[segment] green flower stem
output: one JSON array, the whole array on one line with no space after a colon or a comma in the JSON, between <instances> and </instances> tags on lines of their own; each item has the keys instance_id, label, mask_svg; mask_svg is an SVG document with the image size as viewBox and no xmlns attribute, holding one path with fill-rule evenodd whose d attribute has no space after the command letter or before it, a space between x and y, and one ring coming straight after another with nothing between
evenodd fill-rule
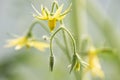
<instances>
[{"instance_id":1,"label":"green flower stem","mask_svg":"<svg viewBox=\"0 0 120 80\"><path fill-rule=\"evenodd\" d=\"M50 38L50 50L51 56L53 56L52 43L52 41L54 37L62 28L60 28L52 34Z\"/></svg>"},{"instance_id":2,"label":"green flower stem","mask_svg":"<svg viewBox=\"0 0 120 80\"><path fill-rule=\"evenodd\" d=\"M73 40L74 51L74 55L76 55L76 44L74 39L70 32L66 29L67 28L62 27L64 31L65 30L69 35L69 37L70 35L72 40ZM74 72L74 73L76 80L82 80L80 79L81 77L79 73L80 72ZM68 57L71 55L67 54Z\"/></svg>"},{"instance_id":3,"label":"green flower stem","mask_svg":"<svg viewBox=\"0 0 120 80\"><path fill-rule=\"evenodd\" d=\"M32 31L36 24L40 24L41 27L42 25L42 29L43 27L45 31L48 32L50 31L45 27L45 25L44 24L37 20L35 20L30 26L28 32L27 31L27 36L31 36L32 35Z\"/></svg>"},{"instance_id":4,"label":"green flower stem","mask_svg":"<svg viewBox=\"0 0 120 80\"><path fill-rule=\"evenodd\" d=\"M65 31L66 31L71 38L73 43L74 49L74 54L76 54L76 44L75 40L72 35L65 27L60 27Z\"/></svg>"},{"instance_id":5,"label":"green flower stem","mask_svg":"<svg viewBox=\"0 0 120 80\"><path fill-rule=\"evenodd\" d=\"M65 45L65 49L66 51L65 52L67 57L69 61L71 61L69 53L70 53L69 50L69 48L67 40L65 33L65 31L63 31L63 36Z\"/></svg>"},{"instance_id":6,"label":"green flower stem","mask_svg":"<svg viewBox=\"0 0 120 80\"><path fill-rule=\"evenodd\" d=\"M61 30L62 30L66 31L71 38L73 43L74 50L74 54L76 54L76 44L74 39L72 35L66 28L62 27L61 26L58 30L53 33L50 39L50 51L52 56L53 54L52 45L52 41L55 35Z\"/></svg>"},{"instance_id":7,"label":"green flower stem","mask_svg":"<svg viewBox=\"0 0 120 80\"><path fill-rule=\"evenodd\" d=\"M67 8L65 12L64 12L59 16L63 16L69 13L72 9L71 10L72 3L71 3L68 8Z\"/></svg>"},{"instance_id":8,"label":"green flower stem","mask_svg":"<svg viewBox=\"0 0 120 80\"><path fill-rule=\"evenodd\" d=\"M65 31L63 31L63 36L66 47L65 51L64 49L61 48L63 47L59 47L67 54L65 54L69 62L70 63L71 63L71 59L69 49L69 47L67 43L68 43L66 38ZM79 76L78 72L73 72L76 79L77 80L79 80Z\"/></svg>"},{"instance_id":9,"label":"green flower stem","mask_svg":"<svg viewBox=\"0 0 120 80\"><path fill-rule=\"evenodd\" d=\"M74 39L72 35L66 28L62 27L60 27L57 31L53 33L50 39L50 50L52 57L53 55L52 44L52 40L57 33L61 30L63 30L67 32L71 38L73 42L74 48L74 54L76 54L76 44ZM67 54L66 54L67 57L69 62L71 62L70 56L69 53L67 53L67 51L62 48L63 47L59 47L64 51L66 51ZM74 72L74 77L75 75L76 80L80 80L79 73L78 72ZM64 36L64 38L65 38L65 37ZM67 43L67 42L66 41L66 43Z\"/></svg>"}]
</instances>

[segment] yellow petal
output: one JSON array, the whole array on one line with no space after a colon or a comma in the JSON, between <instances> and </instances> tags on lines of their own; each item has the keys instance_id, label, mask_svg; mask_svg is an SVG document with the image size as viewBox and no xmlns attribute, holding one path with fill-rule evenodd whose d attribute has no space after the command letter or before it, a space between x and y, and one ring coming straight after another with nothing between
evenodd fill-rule
<instances>
[{"instance_id":1,"label":"yellow petal","mask_svg":"<svg viewBox=\"0 0 120 80\"><path fill-rule=\"evenodd\" d=\"M46 11L45 12L45 8L42 7L44 6L41 6L42 16L47 19L48 18L47 15L48 15Z\"/></svg>"},{"instance_id":2,"label":"yellow petal","mask_svg":"<svg viewBox=\"0 0 120 80\"><path fill-rule=\"evenodd\" d=\"M50 15L50 11L46 8L45 9L48 15Z\"/></svg>"},{"instance_id":3,"label":"yellow petal","mask_svg":"<svg viewBox=\"0 0 120 80\"><path fill-rule=\"evenodd\" d=\"M20 49L24 46L26 45L17 45L15 48L15 50L19 50Z\"/></svg>"},{"instance_id":4,"label":"yellow petal","mask_svg":"<svg viewBox=\"0 0 120 80\"><path fill-rule=\"evenodd\" d=\"M72 4L70 4L70 6L60 15L65 15L71 11L71 8Z\"/></svg>"},{"instance_id":5,"label":"yellow petal","mask_svg":"<svg viewBox=\"0 0 120 80\"><path fill-rule=\"evenodd\" d=\"M99 60L97 56L93 56L93 57L90 61L90 66L92 70L92 74L97 76L102 77L104 76L104 74L101 68L101 66L99 62Z\"/></svg>"},{"instance_id":6,"label":"yellow petal","mask_svg":"<svg viewBox=\"0 0 120 80\"><path fill-rule=\"evenodd\" d=\"M37 16L33 14L33 17L40 20L47 20L47 17L41 16Z\"/></svg>"},{"instance_id":7,"label":"yellow petal","mask_svg":"<svg viewBox=\"0 0 120 80\"><path fill-rule=\"evenodd\" d=\"M104 74L102 70L102 69L95 67L97 68L93 68L91 71L93 76L97 76L101 78L104 78Z\"/></svg>"},{"instance_id":8,"label":"yellow petal","mask_svg":"<svg viewBox=\"0 0 120 80\"><path fill-rule=\"evenodd\" d=\"M57 10L54 15L53 18L58 18L59 17L63 7L63 3Z\"/></svg>"},{"instance_id":9,"label":"yellow petal","mask_svg":"<svg viewBox=\"0 0 120 80\"><path fill-rule=\"evenodd\" d=\"M62 15L64 16L60 16L56 18L58 21L63 20L63 17L64 19L66 15Z\"/></svg>"},{"instance_id":10,"label":"yellow petal","mask_svg":"<svg viewBox=\"0 0 120 80\"><path fill-rule=\"evenodd\" d=\"M101 68L101 67L97 54L96 49L93 47L91 47L89 51L89 67L93 75L93 76L97 76L103 78L104 76L104 74Z\"/></svg>"},{"instance_id":11,"label":"yellow petal","mask_svg":"<svg viewBox=\"0 0 120 80\"><path fill-rule=\"evenodd\" d=\"M42 16L36 8L32 5L32 7L36 13L40 16Z\"/></svg>"},{"instance_id":12,"label":"yellow petal","mask_svg":"<svg viewBox=\"0 0 120 80\"><path fill-rule=\"evenodd\" d=\"M42 14L40 13L39 12L36 8L32 5L33 8L38 15L38 16L34 14L33 15L34 18L42 20L47 20L48 18L47 13L46 13L44 8L42 7L44 6L41 6L41 10Z\"/></svg>"},{"instance_id":13,"label":"yellow petal","mask_svg":"<svg viewBox=\"0 0 120 80\"><path fill-rule=\"evenodd\" d=\"M34 48L41 50L39 51L44 51L46 47L47 49L49 46L49 44L43 42L35 41L29 41L28 44L29 45L32 47L36 47Z\"/></svg>"},{"instance_id":14,"label":"yellow petal","mask_svg":"<svg viewBox=\"0 0 120 80\"><path fill-rule=\"evenodd\" d=\"M20 46L22 46L26 44L27 38L25 37L20 37L20 38L8 40L8 44L4 46L7 47Z\"/></svg>"}]
</instances>

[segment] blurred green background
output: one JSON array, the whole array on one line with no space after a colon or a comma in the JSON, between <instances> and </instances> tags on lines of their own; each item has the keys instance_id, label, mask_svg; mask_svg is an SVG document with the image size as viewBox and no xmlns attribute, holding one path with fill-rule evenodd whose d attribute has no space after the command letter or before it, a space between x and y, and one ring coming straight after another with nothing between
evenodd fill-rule
<instances>
[{"instance_id":1,"label":"blurred green background","mask_svg":"<svg viewBox=\"0 0 120 80\"><path fill-rule=\"evenodd\" d=\"M23 35L28 29L28 28L32 22L33 18L32 15L34 12L31 6L31 2L33 4L39 9L40 5L42 4L48 7L50 7L53 0L0 0L0 80L75 80L75 78L73 73L69 74L69 70L67 66L70 64L67 58L61 50L56 44L54 44L55 62L54 71L50 73L49 66L49 50L48 48L45 52L41 52L33 48L28 49L24 48L20 50L16 51L12 48L6 48L2 47L7 43L5 42L7 39L14 38L11 36L7 34L11 33L18 35ZM116 49L118 51L115 53L107 53L101 54L99 55L102 68L105 74L105 80L120 80L120 51L120 44L119 40L120 34L120 15L119 17L120 11L120 0L86 0L85 26L87 26L83 28L83 32L89 34L92 38L93 42L95 46L100 47L106 42L109 47L113 49ZM71 13L65 18L64 23L68 26L67 28L71 31L74 36L75 34L72 30L74 27L72 23L71 25L72 17ZM36 27L34 32L36 35L36 37L39 37L42 41L42 35L48 35L48 33L44 31L45 30L38 26L40 25L35 25L39 27ZM57 0L60 4L64 3L65 10L68 7L71 2L71 0ZM78 4L76 4L78 9L77 9L78 11L80 6L79 2L80 0L76 0L76 2L78 1ZM63 43L62 39L60 42ZM78 22L79 24L79 19Z\"/></svg>"}]
</instances>

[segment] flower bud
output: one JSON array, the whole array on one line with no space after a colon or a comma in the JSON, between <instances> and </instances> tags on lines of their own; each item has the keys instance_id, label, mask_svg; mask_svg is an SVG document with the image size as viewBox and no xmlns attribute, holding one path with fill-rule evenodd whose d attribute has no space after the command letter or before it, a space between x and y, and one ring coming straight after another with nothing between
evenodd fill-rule
<instances>
[{"instance_id":1,"label":"flower bud","mask_svg":"<svg viewBox=\"0 0 120 80\"><path fill-rule=\"evenodd\" d=\"M50 71L53 71L54 61L54 56L50 56L50 61L49 65L50 67Z\"/></svg>"},{"instance_id":2,"label":"flower bud","mask_svg":"<svg viewBox=\"0 0 120 80\"><path fill-rule=\"evenodd\" d=\"M77 63L77 58L76 54L74 54L72 60L72 62L70 72L70 74L72 70L73 70Z\"/></svg>"}]
</instances>

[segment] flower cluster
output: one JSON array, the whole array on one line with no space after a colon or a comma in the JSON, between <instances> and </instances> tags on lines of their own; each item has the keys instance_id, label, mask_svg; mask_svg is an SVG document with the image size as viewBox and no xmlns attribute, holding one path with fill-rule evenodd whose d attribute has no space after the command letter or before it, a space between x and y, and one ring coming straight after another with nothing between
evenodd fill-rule
<instances>
[{"instance_id":1,"label":"flower cluster","mask_svg":"<svg viewBox=\"0 0 120 80\"><path fill-rule=\"evenodd\" d=\"M72 70L81 71L81 68L85 68L83 69L84 74L87 74L87 72L92 72L90 73L94 76L97 76L103 78L104 76L104 74L100 65L100 64L97 54L97 50L96 48L92 46L91 48L90 46L87 52L87 58L88 58L86 62L82 58L79 54L76 49L76 44L75 40L70 31L66 28L65 28L64 24L62 24L62 22L63 20L71 9L71 5L64 11L62 13L63 5L63 4L59 6L57 2L53 2L51 10L48 10L48 8L41 6L41 12L40 12L32 5L33 8L36 13L37 14L33 14L33 17L39 21L41 20L45 20L48 21L48 26L50 30L50 32L53 31L53 34L52 32L49 39L50 43L42 42L34 38L33 37L32 31L35 26L33 25L37 22L35 22L30 26L29 30L25 36L19 37L14 39L8 40L8 44L4 46L7 47L11 47L15 46L15 50L16 48L17 50L23 48L21 47L26 47L28 48L33 47L41 51L44 51L45 49L50 47L50 62L49 67L50 65L50 70L53 71L54 63L54 56L52 46L52 42L54 38L54 37L58 32L62 30L62 31L67 33L70 37L72 41L73 52L72 61L70 67L70 73ZM60 22L61 24L60 26L56 31L54 30L56 26L57 22Z\"/></svg>"},{"instance_id":2,"label":"flower cluster","mask_svg":"<svg viewBox=\"0 0 120 80\"><path fill-rule=\"evenodd\" d=\"M50 31L53 31L56 26L57 21L60 21L64 19L66 15L70 10L70 7L67 9L62 13L60 12L62 12L63 4L59 7L58 7L57 3L56 5L58 8L54 13L53 10L54 6L52 7L52 11L51 12L46 8L42 6L41 7L41 13L32 5L33 8L37 14L38 15L34 14L33 13L33 17L39 20L47 20L48 21L48 25L50 29Z\"/></svg>"}]
</instances>

